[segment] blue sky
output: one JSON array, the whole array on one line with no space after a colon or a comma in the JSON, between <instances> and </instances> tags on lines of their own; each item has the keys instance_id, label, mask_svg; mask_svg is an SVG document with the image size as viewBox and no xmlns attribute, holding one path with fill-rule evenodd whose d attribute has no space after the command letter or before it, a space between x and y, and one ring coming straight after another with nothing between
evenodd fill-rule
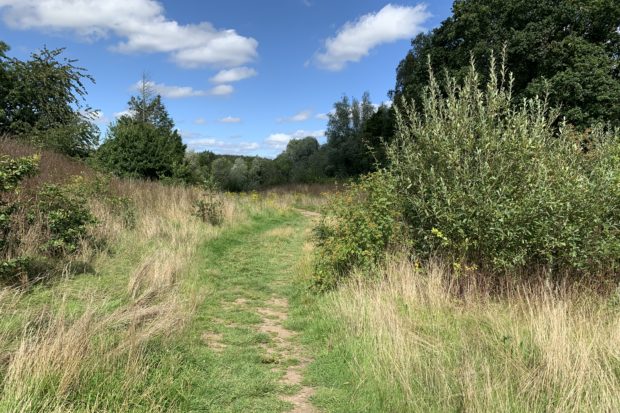
<instances>
[{"instance_id":1,"label":"blue sky","mask_svg":"<svg viewBox=\"0 0 620 413\"><path fill-rule=\"evenodd\" d=\"M13 57L26 58L30 52L46 44L49 48L66 47L66 56L77 59L97 81L88 87L87 104L101 111L100 125L103 131L124 109L144 71L160 94L189 148L197 151L208 150L221 153L273 156L280 152L291 138L313 135L323 141L327 113L343 94L359 97L368 90L374 103L387 101L387 93L394 85L396 67L409 48L411 38L421 31L433 28L450 14L451 0L424 2L412 1L389 2L370 0L237 0L215 1L95 0L0 0L0 39L11 45Z\"/></svg>"}]
</instances>

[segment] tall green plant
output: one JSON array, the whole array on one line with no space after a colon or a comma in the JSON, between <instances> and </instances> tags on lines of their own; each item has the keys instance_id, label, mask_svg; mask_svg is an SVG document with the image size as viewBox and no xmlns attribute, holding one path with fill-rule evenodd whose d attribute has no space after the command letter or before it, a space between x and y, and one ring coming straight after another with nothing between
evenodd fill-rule
<instances>
[{"instance_id":1,"label":"tall green plant","mask_svg":"<svg viewBox=\"0 0 620 413\"><path fill-rule=\"evenodd\" d=\"M11 242L18 242L12 237L11 230L11 218L17 207L17 202L8 198L10 194L18 190L18 186L22 180L34 174L38 168L39 157L37 156L19 158L15 159L4 156L0 156L0 262L0 280L11 277L21 270L21 259L7 258L6 250Z\"/></svg>"},{"instance_id":2,"label":"tall green plant","mask_svg":"<svg viewBox=\"0 0 620 413\"><path fill-rule=\"evenodd\" d=\"M379 171L360 178L359 182L350 185L344 194L336 194L325 209L321 220L315 229L315 237L317 248L314 283L319 290L331 289L353 269L369 270L382 260L388 247L396 241L396 235L400 234L400 207L396 194L395 179L385 171Z\"/></svg>"},{"instance_id":3,"label":"tall green plant","mask_svg":"<svg viewBox=\"0 0 620 413\"><path fill-rule=\"evenodd\" d=\"M397 191L403 195L403 210L416 253L428 256L436 252L449 257L456 263L473 263L484 269L502 271L541 266L553 271L577 271L588 273L614 270L620 262L620 210L618 200L618 180L620 176L620 159L618 155L618 134L598 126L580 135L558 119L554 110L550 110L544 98L525 99L515 106L511 92L512 76L507 76L504 64L498 72L492 57L489 80L482 85L472 62L462 84L447 76L442 89L431 71L429 84L418 108L403 99L402 110L397 111L397 132L395 140L388 150L392 171L397 180ZM584 141L593 142L588 153L583 152Z\"/></svg>"}]
</instances>

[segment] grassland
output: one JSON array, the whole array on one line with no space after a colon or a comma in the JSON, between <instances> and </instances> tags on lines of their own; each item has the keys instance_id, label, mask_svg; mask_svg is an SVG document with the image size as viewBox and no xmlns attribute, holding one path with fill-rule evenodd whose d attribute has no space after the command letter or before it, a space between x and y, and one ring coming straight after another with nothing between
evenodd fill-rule
<instances>
[{"instance_id":1,"label":"grassland","mask_svg":"<svg viewBox=\"0 0 620 413\"><path fill-rule=\"evenodd\" d=\"M93 229L110 241L104 249L85 248L61 276L23 288L0 288L0 412L295 412L540 411L569 412L620 411L620 308L618 296L584 290L579 284L553 285L545 282L513 283L498 292L453 276L438 263L420 265L392 255L373 277L357 274L333 291L319 294L309 289L313 268L312 228L326 188L303 188L248 194L220 194L224 223L212 226L194 216L194 202L205 195L198 189L138 181L112 181L118 194L130 197L138 208L135 224L130 226L93 197L91 207L101 224Z\"/></svg>"},{"instance_id":2,"label":"grassland","mask_svg":"<svg viewBox=\"0 0 620 413\"><path fill-rule=\"evenodd\" d=\"M447 271L435 263L422 269L404 259L392 257L375 280L356 277L347 285L298 307L293 319L297 328L305 331L304 341L312 350L315 360L308 370L307 379L317 389L313 402L327 412L473 412L490 411L513 412L610 412L620 410L620 351L616 344L620 336L620 314L615 294L611 299L585 290L578 285L558 287L543 282L535 285L515 285L499 295L474 285L464 285L450 278Z\"/></svg>"},{"instance_id":3,"label":"grassland","mask_svg":"<svg viewBox=\"0 0 620 413\"><path fill-rule=\"evenodd\" d=\"M102 205L93 200L92 208L101 224L93 231L105 231L110 245L102 251L85 249L73 262L84 261L83 271L69 270L62 276L24 288L4 287L0 292L0 411L146 411L247 411L246 407L264 397L264 406L280 406L275 410L286 410L287 402L278 398L279 392L290 393L295 390L278 384L278 372L270 369L296 362L288 359L267 361L263 347L270 345L270 334L251 329L260 316L251 313L252 307L238 313L231 309L240 328L224 333L225 326L215 326L213 319L231 317L222 301L234 295L244 295L255 304L269 299L266 295L267 282L280 279L279 295L285 296L287 284L281 279L290 278L297 255L292 253L298 244L278 235L277 225L293 225L282 233L304 237L300 222L301 215L292 212L292 206L300 201L299 197L248 195L223 195L224 225L215 228L193 216L195 200L202 196L199 190L137 181L117 181L115 190L130 197L136 203L138 212L135 227L126 227ZM209 334L222 334L222 346L232 346L219 357L220 349L210 347ZM232 352L236 357L236 364L224 356ZM234 351L233 342L242 343L240 352ZM257 361L254 368L247 365L248 359ZM272 229L276 230L270 236L262 233ZM230 392L235 381L238 392ZM244 380L252 378L254 387Z\"/></svg>"}]
</instances>

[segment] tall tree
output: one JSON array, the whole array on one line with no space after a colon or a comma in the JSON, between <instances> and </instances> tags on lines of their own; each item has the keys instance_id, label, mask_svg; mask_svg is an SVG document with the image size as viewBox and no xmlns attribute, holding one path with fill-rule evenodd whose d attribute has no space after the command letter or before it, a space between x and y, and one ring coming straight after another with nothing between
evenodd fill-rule
<instances>
[{"instance_id":1,"label":"tall tree","mask_svg":"<svg viewBox=\"0 0 620 413\"><path fill-rule=\"evenodd\" d=\"M371 170L372 164L372 158L368 149L367 144L364 140L364 132L365 125L374 114L375 109L370 100L368 93L364 93L361 103L356 99L349 100L348 96L343 96L341 100L335 103L333 112L329 116L326 134L328 140L324 150L327 158L326 173L331 176L345 177L365 173Z\"/></svg>"},{"instance_id":2,"label":"tall tree","mask_svg":"<svg viewBox=\"0 0 620 413\"><path fill-rule=\"evenodd\" d=\"M31 140L40 145L52 148L73 156L86 156L98 143L99 131L92 121L97 113L85 104L86 89L85 83L95 81L83 68L75 65L76 61L62 57L64 49L50 50L44 47L39 53L32 53L29 60L25 61L8 57L9 46L0 41L0 134Z\"/></svg>"},{"instance_id":3,"label":"tall tree","mask_svg":"<svg viewBox=\"0 0 620 413\"><path fill-rule=\"evenodd\" d=\"M148 89L147 80L143 79L140 91L140 95L132 97L129 102L129 114L123 116L110 126L107 138L98 151L98 158L103 165L110 170L120 175L138 176L149 179L172 178L182 178L187 170L184 165L185 146L178 131L174 128L174 124L163 104L159 95L155 95Z\"/></svg>"},{"instance_id":4,"label":"tall tree","mask_svg":"<svg viewBox=\"0 0 620 413\"><path fill-rule=\"evenodd\" d=\"M412 48L398 66L395 89L392 93L395 103L399 103L401 96L419 101L428 80L427 59L436 68L445 68L459 79L466 73L471 54L481 68L487 68L491 50L498 52L506 45L507 65L514 75L513 91L515 99L548 93L551 105L561 107L562 114L573 124L584 127L596 121L607 121L620 126L620 3L616 0L456 0L453 6L453 14L432 31L418 35L412 42Z\"/></svg>"}]
</instances>

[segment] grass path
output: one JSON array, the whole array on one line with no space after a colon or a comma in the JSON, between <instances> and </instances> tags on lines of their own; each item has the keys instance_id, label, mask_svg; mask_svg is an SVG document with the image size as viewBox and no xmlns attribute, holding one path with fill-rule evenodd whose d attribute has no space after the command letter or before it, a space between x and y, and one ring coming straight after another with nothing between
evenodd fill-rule
<instances>
[{"instance_id":1,"label":"grass path","mask_svg":"<svg viewBox=\"0 0 620 413\"><path fill-rule=\"evenodd\" d=\"M303 254L303 245L308 236L309 220L298 213L284 215L274 214L255 216L247 223L224 232L220 237L207 243L200 252L199 273L194 282L207 289L204 300L198 304L195 317L179 341L176 353L183 359L178 361L182 367L177 377L181 379L177 389L182 411L245 412L279 412L292 411L300 413L316 411L308 401L314 390L304 385L303 372L310 360L306 358L297 334L287 328L289 307L289 300L295 293L294 283L296 267Z\"/></svg>"}]
</instances>

